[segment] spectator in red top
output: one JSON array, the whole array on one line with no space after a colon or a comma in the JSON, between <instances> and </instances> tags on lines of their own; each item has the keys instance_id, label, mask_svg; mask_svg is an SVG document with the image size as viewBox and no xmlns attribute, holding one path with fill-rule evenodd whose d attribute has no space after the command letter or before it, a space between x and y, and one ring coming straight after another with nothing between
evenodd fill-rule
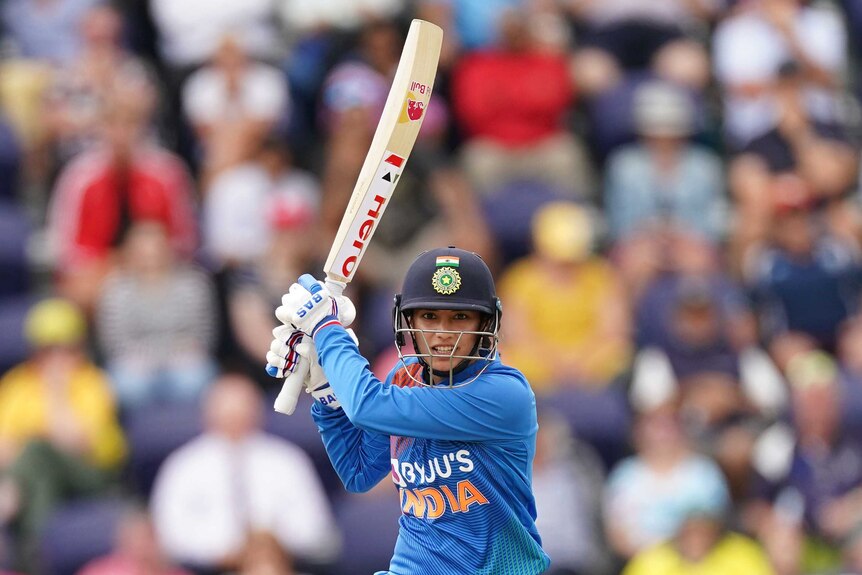
<instances>
[{"instance_id":1,"label":"spectator in red top","mask_svg":"<svg viewBox=\"0 0 862 575\"><path fill-rule=\"evenodd\" d=\"M565 120L574 102L574 90L568 68L565 45L553 46L543 42L529 22L530 14L512 11L501 20L501 41L498 47L466 54L453 72L452 100L456 117L466 141L460 152L468 174L480 192L490 192L500 184L519 179L541 179L557 186L563 191L585 195L592 190L592 172L582 144L566 129Z\"/></svg>"},{"instance_id":2,"label":"spectator in red top","mask_svg":"<svg viewBox=\"0 0 862 575\"><path fill-rule=\"evenodd\" d=\"M49 212L48 229L54 250L61 287L66 295L89 310L106 272L111 268L115 250L132 223L143 220L153 220L164 223L172 243L181 256L190 256L195 247L197 235L192 183L186 167L179 158L144 137L146 119L132 99L126 97L121 101L117 99L106 106L100 132L100 143L93 149L80 154L61 171L55 188Z\"/></svg>"}]
</instances>

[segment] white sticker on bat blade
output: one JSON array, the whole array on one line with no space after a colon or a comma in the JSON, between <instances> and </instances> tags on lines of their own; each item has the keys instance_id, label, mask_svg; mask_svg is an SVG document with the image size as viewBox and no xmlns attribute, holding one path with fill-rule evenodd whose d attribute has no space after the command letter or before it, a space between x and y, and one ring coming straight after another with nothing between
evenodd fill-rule
<instances>
[{"instance_id":1,"label":"white sticker on bat blade","mask_svg":"<svg viewBox=\"0 0 862 575\"><path fill-rule=\"evenodd\" d=\"M406 162L406 158L387 150L384 154L368 189L364 195L349 229L330 270L325 270L341 276L350 281L354 272L366 249L369 240L375 230L392 194Z\"/></svg>"}]
</instances>

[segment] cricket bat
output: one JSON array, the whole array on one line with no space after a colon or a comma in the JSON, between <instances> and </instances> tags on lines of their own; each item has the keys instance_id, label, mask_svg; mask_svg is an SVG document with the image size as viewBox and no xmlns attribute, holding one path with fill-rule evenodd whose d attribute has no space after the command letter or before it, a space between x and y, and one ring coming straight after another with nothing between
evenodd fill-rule
<instances>
[{"instance_id":1,"label":"cricket bat","mask_svg":"<svg viewBox=\"0 0 862 575\"><path fill-rule=\"evenodd\" d=\"M443 35L441 28L427 21L414 19L410 26L395 75L379 122L366 157L324 266L326 288L334 295L340 295L347 284L351 281L393 193L415 143L430 99L437 70ZM304 374L293 373L288 375L274 404L274 410L289 415L293 413L303 384Z\"/></svg>"}]
</instances>

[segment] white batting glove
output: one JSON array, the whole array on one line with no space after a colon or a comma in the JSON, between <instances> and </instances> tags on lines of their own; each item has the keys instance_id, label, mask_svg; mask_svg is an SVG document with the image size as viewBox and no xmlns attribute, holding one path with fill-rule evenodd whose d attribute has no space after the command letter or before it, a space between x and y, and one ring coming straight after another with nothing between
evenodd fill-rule
<instances>
[{"instance_id":1,"label":"white batting glove","mask_svg":"<svg viewBox=\"0 0 862 575\"><path fill-rule=\"evenodd\" d=\"M299 288L306 290L305 299L301 298L302 292L292 285L287 295L294 293L288 300L289 307L284 305L280 306L276 309L276 316L282 323L292 325L297 329L313 337L318 329L324 325L335 323L340 323L338 319L339 311L337 301L331 295L327 288L307 273L299 278ZM294 305L301 300L300 306Z\"/></svg>"},{"instance_id":2,"label":"white batting glove","mask_svg":"<svg viewBox=\"0 0 862 575\"><path fill-rule=\"evenodd\" d=\"M295 348L302 340L305 334L288 325L282 325L275 328L272 333L274 337L269 350L266 355L267 362L266 371L272 377L279 379L288 376L296 371L300 358Z\"/></svg>"},{"instance_id":3,"label":"white batting glove","mask_svg":"<svg viewBox=\"0 0 862 575\"><path fill-rule=\"evenodd\" d=\"M332 389L319 362L314 342L310 337L298 331L287 332L287 326L282 326L273 331L275 338L267 355L267 371L273 375L269 368L273 368L281 374L286 374L288 379L292 378L301 379L306 391L312 395L315 401L332 409L340 409L341 406ZM346 329L348 334L358 346L358 339L352 329Z\"/></svg>"},{"instance_id":4,"label":"white batting glove","mask_svg":"<svg viewBox=\"0 0 862 575\"><path fill-rule=\"evenodd\" d=\"M356 314L356 310L354 305L350 299L342 294L346 286L344 283L331 280L327 280L324 282L317 282L326 287L330 294L336 302L338 310L338 320L345 327L349 327L355 319ZM294 283L282 297L280 308L284 308L284 310L295 310L304 304L309 299L309 291L298 283ZM278 310L275 315L281 320ZM286 318L287 312L284 312Z\"/></svg>"}]
</instances>

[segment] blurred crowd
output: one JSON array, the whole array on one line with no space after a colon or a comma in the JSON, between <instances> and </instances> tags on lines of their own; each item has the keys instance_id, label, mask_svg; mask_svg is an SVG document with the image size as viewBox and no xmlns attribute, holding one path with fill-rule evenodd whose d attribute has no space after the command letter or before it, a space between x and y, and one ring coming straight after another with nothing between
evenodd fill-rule
<instances>
[{"instance_id":1,"label":"blurred crowd","mask_svg":"<svg viewBox=\"0 0 862 575\"><path fill-rule=\"evenodd\" d=\"M270 407L279 385L263 372L280 295L302 272L318 275L376 127L411 17L435 22L446 31L438 76L417 145L348 295L357 304L360 347L380 377L394 365L392 298L408 263L423 249L451 244L480 253L493 269L504 304L502 358L525 372L536 393L540 424L534 475L539 527L555 575L862 575L862 208L859 167L862 147L862 1L851 0L4 0L0 10L0 571L54 575L149 574L350 575L386 568L399 513L395 491L384 482L366 495L348 495L337 482L310 419L306 397L293 417L275 415Z\"/></svg>"}]
</instances>

